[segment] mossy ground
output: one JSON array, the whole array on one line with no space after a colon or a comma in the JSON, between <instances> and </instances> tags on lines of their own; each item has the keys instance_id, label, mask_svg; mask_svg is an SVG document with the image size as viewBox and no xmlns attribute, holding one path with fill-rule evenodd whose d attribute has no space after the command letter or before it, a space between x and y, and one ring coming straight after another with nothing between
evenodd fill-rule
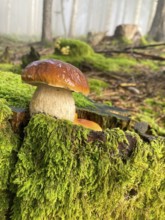
<instances>
[{"instance_id":1,"label":"mossy ground","mask_svg":"<svg viewBox=\"0 0 165 220\"><path fill-rule=\"evenodd\" d=\"M93 92L99 95L100 93L101 95L101 92L105 89L109 87L109 84L107 83L103 80L98 79L94 78L90 78L88 81L90 86L90 92L92 93Z\"/></svg>"}]
</instances>

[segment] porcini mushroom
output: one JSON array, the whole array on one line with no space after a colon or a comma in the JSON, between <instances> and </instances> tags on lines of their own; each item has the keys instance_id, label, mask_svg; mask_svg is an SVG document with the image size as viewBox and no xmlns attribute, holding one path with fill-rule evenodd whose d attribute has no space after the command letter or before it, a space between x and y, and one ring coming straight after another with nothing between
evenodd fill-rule
<instances>
[{"instance_id":1,"label":"porcini mushroom","mask_svg":"<svg viewBox=\"0 0 165 220\"><path fill-rule=\"evenodd\" d=\"M30 115L38 113L45 113L60 119L65 119L69 120L73 122L75 114L75 104L74 100L72 96L72 91L83 93L85 95L89 94L89 89L88 84L86 78L80 70L72 65L58 60L42 60L38 61L35 61L30 64L23 70L22 75L22 80L27 83L37 86L37 88L34 94L30 103Z\"/></svg>"}]
</instances>

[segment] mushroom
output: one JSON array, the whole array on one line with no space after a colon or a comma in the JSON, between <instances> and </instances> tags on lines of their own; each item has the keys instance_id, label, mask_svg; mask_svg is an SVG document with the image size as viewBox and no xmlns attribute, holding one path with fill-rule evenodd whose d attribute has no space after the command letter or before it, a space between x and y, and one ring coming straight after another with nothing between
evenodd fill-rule
<instances>
[{"instance_id":1,"label":"mushroom","mask_svg":"<svg viewBox=\"0 0 165 220\"><path fill-rule=\"evenodd\" d=\"M102 131L102 129L99 124L98 124L95 122L85 119L78 118L77 114L76 112L74 120L74 124L83 126L84 127L97 131Z\"/></svg>"},{"instance_id":2,"label":"mushroom","mask_svg":"<svg viewBox=\"0 0 165 220\"><path fill-rule=\"evenodd\" d=\"M22 80L27 83L37 86L37 88L34 94L30 103L30 115L40 113L44 113L60 119L65 119L69 120L73 122L75 115L75 102L72 96L73 91L82 93L86 96L89 92L89 89L87 81L84 75L79 69L68 63L63 62L59 60L41 60L39 61L35 61L30 64L23 70L22 75Z\"/></svg>"}]
</instances>

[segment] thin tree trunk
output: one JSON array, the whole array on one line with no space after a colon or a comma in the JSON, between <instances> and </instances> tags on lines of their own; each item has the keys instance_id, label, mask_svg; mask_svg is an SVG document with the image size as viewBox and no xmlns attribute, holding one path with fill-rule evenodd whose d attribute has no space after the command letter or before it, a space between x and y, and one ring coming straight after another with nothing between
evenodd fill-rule
<instances>
[{"instance_id":1,"label":"thin tree trunk","mask_svg":"<svg viewBox=\"0 0 165 220\"><path fill-rule=\"evenodd\" d=\"M35 0L32 0L31 5L31 24L30 33L32 36L35 32Z\"/></svg>"},{"instance_id":2,"label":"thin tree trunk","mask_svg":"<svg viewBox=\"0 0 165 220\"><path fill-rule=\"evenodd\" d=\"M157 0L152 0L151 6L152 4L150 11L148 19L147 29L148 31L151 27L152 23L155 13L157 6Z\"/></svg>"},{"instance_id":3,"label":"thin tree trunk","mask_svg":"<svg viewBox=\"0 0 165 220\"><path fill-rule=\"evenodd\" d=\"M113 0L111 0L107 2L106 18L106 21L105 28L106 26L105 30L109 30L109 27L111 27L111 23L112 19L111 19L113 7Z\"/></svg>"},{"instance_id":4,"label":"thin tree trunk","mask_svg":"<svg viewBox=\"0 0 165 220\"><path fill-rule=\"evenodd\" d=\"M151 28L148 34L149 34L149 36L153 39L157 41L164 41L165 39L165 0L158 0L158 3L155 16L152 23Z\"/></svg>"},{"instance_id":5,"label":"thin tree trunk","mask_svg":"<svg viewBox=\"0 0 165 220\"><path fill-rule=\"evenodd\" d=\"M75 34L75 30L76 22L77 14L78 0L73 0L72 6L72 10L70 22L69 35L69 37L73 37Z\"/></svg>"},{"instance_id":6,"label":"thin tree trunk","mask_svg":"<svg viewBox=\"0 0 165 220\"><path fill-rule=\"evenodd\" d=\"M43 43L49 42L52 41L52 6L53 0L44 0L43 3L43 16L42 31L42 39L41 39Z\"/></svg>"},{"instance_id":7,"label":"thin tree trunk","mask_svg":"<svg viewBox=\"0 0 165 220\"><path fill-rule=\"evenodd\" d=\"M60 4L61 8L61 13L62 21L64 32L64 37L67 37L67 30L65 21L64 8L64 1L62 0L60 1L61 5Z\"/></svg>"},{"instance_id":8,"label":"thin tree trunk","mask_svg":"<svg viewBox=\"0 0 165 220\"><path fill-rule=\"evenodd\" d=\"M125 16L128 5L127 7L127 0L124 0L123 3L123 7L122 14L121 23L124 23ZM118 12L116 15L118 16ZM116 16L116 20L117 22L117 18Z\"/></svg>"},{"instance_id":9,"label":"thin tree trunk","mask_svg":"<svg viewBox=\"0 0 165 220\"><path fill-rule=\"evenodd\" d=\"M138 23L140 16L141 11L142 3L143 0L138 0L137 3L135 14L134 23L137 24L138 24Z\"/></svg>"},{"instance_id":10,"label":"thin tree trunk","mask_svg":"<svg viewBox=\"0 0 165 220\"><path fill-rule=\"evenodd\" d=\"M11 17L11 0L8 0L7 5L7 33L10 33Z\"/></svg>"}]
</instances>

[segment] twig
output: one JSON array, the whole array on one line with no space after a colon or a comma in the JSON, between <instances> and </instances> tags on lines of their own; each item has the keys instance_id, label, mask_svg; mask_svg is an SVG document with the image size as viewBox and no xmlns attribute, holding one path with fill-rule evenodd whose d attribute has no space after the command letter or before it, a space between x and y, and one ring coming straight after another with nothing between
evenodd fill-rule
<instances>
[{"instance_id":1,"label":"twig","mask_svg":"<svg viewBox=\"0 0 165 220\"><path fill-rule=\"evenodd\" d=\"M126 50L127 49L121 50L111 50L109 51L105 50L101 51L97 51L97 53L103 53L108 56L112 55L114 53L122 53L131 54L132 56L135 55L140 55L142 57L154 60L163 61L165 61L165 57L158 56L156 55L148 54L140 52L134 51L132 47L132 50L129 51L128 49Z\"/></svg>"},{"instance_id":2,"label":"twig","mask_svg":"<svg viewBox=\"0 0 165 220\"><path fill-rule=\"evenodd\" d=\"M138 49L145 49L150 47L154 47L161 46L165 45L165 43L161 43L157 44L151 44L140 46L135 46L127 47L123 50L127 50Z\"/></svg>"}]
</instances>

